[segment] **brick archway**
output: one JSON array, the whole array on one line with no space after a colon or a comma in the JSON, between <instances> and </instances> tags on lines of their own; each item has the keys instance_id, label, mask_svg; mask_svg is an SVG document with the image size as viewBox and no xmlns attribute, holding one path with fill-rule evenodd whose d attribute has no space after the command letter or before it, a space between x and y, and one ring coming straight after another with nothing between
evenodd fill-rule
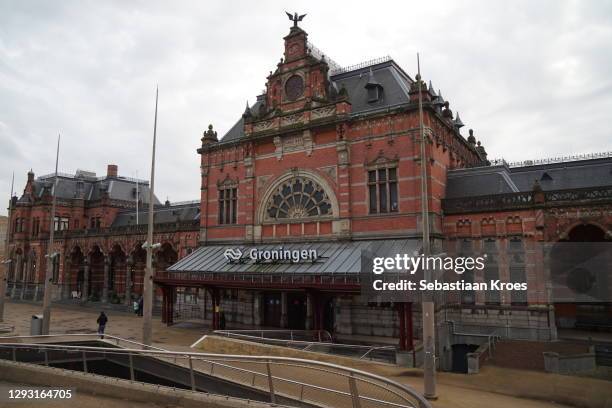
<instances>
[{"instance_id":1,"label":"brick archway","mask_svg":"<svg viewBox=\"0 0 612 408\"><path fill-rule=\"evenodd\" d=\"M558 328L563 329L599 330L601 328L609 328L612 317L612 307L608 301L610 296L602 295L600 289L607 289L608 293L612 290L612 284L606 274L607 267L612 261L609 248L612 243L605 229L596 223L584 222L577 222L572 225L563 236L552 248L550 256L550 271L553 285L568 287L568 293L575 293L575 300L569 300L564 297L560 298L554 294L555 320Z\"/></svg>"}]
</instances>

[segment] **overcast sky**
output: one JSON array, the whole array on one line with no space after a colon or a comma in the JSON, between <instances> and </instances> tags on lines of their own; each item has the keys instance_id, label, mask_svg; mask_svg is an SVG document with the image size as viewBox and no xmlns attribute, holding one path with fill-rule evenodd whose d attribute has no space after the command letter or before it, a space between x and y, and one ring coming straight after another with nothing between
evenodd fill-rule
<instances>
[{"instance_id":1,"label":"overcast sky","mask_svg":"<svg viewBox=\"0 0 612 408\"><path fill-rule=\"evenodd\" d=\"M247 99L252 103L265 86L265 78L283 54L283 39L291 24L283 11L309 13L301 25L309 34L309 40L342 66L390 54L411 76L416 72L415 53L421 52L423 79L432 81L465 123L464 134L472 127L491 157L518 160L612 150L612 1L347 1L244 1L58 1L0 0L0 197L2 214L9 196L11 173L15 171L16 191L21 195L29 168L39 175L53 172L56 136L61 131L60 171L72 173L78 168L105 174L107 163L118 164L120 175L149 179L155 85L160 84L156 193L161 200L179 201L199 198L199 157L196 152L202 132L210 122L221 135L240 117Z\"/></svg>"}]
</instances>

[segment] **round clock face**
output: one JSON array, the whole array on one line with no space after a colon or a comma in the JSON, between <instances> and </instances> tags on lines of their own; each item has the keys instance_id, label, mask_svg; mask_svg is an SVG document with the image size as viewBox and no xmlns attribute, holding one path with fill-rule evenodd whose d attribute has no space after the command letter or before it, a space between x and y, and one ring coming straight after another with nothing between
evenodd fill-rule
<instances>
[{"instance_id":1,"label":"round clock face","mask_svg":"<svg viewBox=\"0 0 612 408\"><path fill-rule=\"evenodd\" d=\"M299 49L299 45L298 44L294 44L290 46L288 51L290 55L294 55L298 53Z\"/></svg>"},{"instance_id":2,"label":"round clock face","mask_svg":"<svg viewBox=\"0 0 612 408\"><path fill-rule=\"evenodd\" d=\"M293 75L286 81L285 86L285 90L287 98L291 100L295 100L303 94L304 88L304 83L302 78L298 75Z\"/></svg>"}]
</instances>

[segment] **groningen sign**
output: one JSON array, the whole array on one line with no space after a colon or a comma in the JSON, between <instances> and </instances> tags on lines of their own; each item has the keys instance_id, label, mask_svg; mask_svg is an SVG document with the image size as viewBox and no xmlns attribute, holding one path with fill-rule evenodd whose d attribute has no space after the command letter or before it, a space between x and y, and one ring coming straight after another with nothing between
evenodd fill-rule
<instances>
[{"instance_id":1,"label":"groningen sign","mask_svg":"<svg viewBox=\"0 0 612 408\"><path fill-rule=\"evenodd\" d=\"M317 249L288 249L281 246L277 248L269 248L263 249L255 247L250 249L232 248L228 248L224 251L223 255L229 263L238 263L248 261L259 263L267 262L268 263L312 263L319 259L319 255Z\"/></svg>"}]
</instances>

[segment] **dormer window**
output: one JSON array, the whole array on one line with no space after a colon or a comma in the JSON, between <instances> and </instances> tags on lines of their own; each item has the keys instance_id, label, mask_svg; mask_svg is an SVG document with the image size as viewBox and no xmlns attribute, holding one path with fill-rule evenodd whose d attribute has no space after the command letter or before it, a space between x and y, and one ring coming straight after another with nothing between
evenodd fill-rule
<instances>
[{"instance_id":1,"label":"dormer window","mask_svg":"<svg viewBox=\"0 0 612 408\"><path fill-rule=\"evenodd\" d=\"M546 171L541 177L540 181L552 181L553 179Z\"/></svg>"},{"instance_id":2,"label":"dormer window","mask_svg":"<svg viewBox=\"0 0 612 408\"><path fill-rule=\"evenodd\" d=\"M367 93L368 103L372 103L377 102L382 98L383 87L377 80L375 77L372 69L370 69L367 82L365 86Z\"/></svg>"},{"instance_id":3,"label":"dormer window","mask_svg":"<svg viewBox=\"0 0 612 408\"><path fill-rule=\"evenodd\" d=\"M381 100L381 87L379 86L368 86L370 87L366 87L367 91L368 103L370 103L377 102L380 98Z\"/></svg>"}]
</instances>

